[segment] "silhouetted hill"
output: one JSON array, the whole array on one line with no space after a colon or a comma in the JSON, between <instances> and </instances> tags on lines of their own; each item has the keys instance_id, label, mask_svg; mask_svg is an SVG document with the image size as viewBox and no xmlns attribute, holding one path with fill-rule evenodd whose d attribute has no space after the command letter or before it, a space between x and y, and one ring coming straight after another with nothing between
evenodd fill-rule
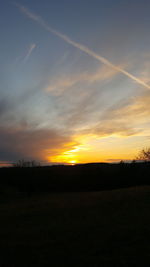
<instances>
[{"instance_id":1,"label":"silhouetted hill","mask_svg":"<svg viewBox=\"0 0 150 267\"><path fill-rule=\"evenodd\" d=\"M150 163L121 163L117 164L97 163L93 163L91 164L82 164L71 166L62 165L57 166L39 167L3 168L0 169L0 185L2 189L4 185L5 186L11 186L22 192L34 193L35 192L58 192L79 191L77 192L86 191L113 190L111 189L120 188L141 185L146 185L150 184Z\"/></svg>"}]
</instances>

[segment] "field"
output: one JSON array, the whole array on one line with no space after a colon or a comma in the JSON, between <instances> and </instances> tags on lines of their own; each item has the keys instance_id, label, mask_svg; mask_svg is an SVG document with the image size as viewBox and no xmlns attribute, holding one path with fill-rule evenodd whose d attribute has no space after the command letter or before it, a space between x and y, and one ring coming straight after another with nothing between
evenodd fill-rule
<instances>
[{"instance_id":1,"label":"field","mask_svg":"<svg viewBox=\"0 0 150 267\"><path fill-rule=\"evenodd\" d=\"M1 195L0 202L0 266L10 267L14 266L34 266L38 267L47 266L90 266L94 267L99 266L150 266L150 190L150 186L144 186L132 187L124 189L118 189L109 191L93 192L50 193L40 194L40 193L29 196L25 194L17 192L11 188L7 188L5 194Z\"/></svg>"}]
</instances>

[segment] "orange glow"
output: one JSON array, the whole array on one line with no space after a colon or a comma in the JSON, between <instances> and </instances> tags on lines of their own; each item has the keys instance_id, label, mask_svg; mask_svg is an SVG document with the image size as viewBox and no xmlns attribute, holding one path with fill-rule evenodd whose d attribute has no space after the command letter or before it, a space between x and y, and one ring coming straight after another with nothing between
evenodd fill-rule
<instances>
[{"instance_id":1,"label":"orange glow","mask_svg":"<svg viewBox=\"0 0 150 267\"><path fill-rule=\"evenodd\" d=\"M99 137L94 135L82 136L76 136L74 139L74 143L66 144L66 148L62 151L57 151L57 154L51 156L47 159L52 162L59 162L71 164L83 163L94 162L118 162L121 160L131 160L135 159L137 155L140 150L144 145L143 139L139 136L125 136L127 137L116 135L112 135L104 137ZM145 142L146 144L146 139Z\"/></svg>"},{"instance_id":2,"label":"orange glow","mask_svg":"<svg viewBox=\"0 0 150 267\"><path fill-rule=\"evenodd\" d=\"M82 162L82 160L80 160L80 155L83 154L85 155L86 153L84 152L90 150L89 144L87 142L88 137L86 136L78 136L74 138L74 142L66 144L66 149L65 149L62 151L58 152L56 156L52 156L48 157L48 160L52 162L59 162L71 164L74 164Z\"/></svg>"},{"instance_id":3,"label":"orange glow","mask_svg":"<svg viewBox=\"0 0 150 267\"><path fill-rule=\"evenodd\" d=\"M14 165L12 163L8 162L0 162L0 167L12 167Z\"/></svg>"}]
</instances>

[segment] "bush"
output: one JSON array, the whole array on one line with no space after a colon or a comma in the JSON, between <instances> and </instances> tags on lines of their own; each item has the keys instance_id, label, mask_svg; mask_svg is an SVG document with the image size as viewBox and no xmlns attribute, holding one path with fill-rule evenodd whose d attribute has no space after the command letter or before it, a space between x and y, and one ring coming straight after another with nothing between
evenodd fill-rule
<instances>
[{"instance_id":1,"label":"bush","mask_svg":"<svg viewBox=\"0 0 150 267\"><path fill-rule=\"evenodd\" d=\"M19 162L14 163L14 165L12 166L17 167L35 167L40 166L40 163L39 163L35 161L26 161L23 159L19 160L17 161Z\"/></svg>"}]
</instances>

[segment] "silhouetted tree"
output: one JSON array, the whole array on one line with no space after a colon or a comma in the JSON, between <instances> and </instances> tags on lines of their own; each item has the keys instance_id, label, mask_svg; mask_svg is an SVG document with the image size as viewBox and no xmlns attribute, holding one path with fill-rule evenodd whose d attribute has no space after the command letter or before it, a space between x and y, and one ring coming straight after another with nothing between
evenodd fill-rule
<instances>
[{"instance_id":1,"label":"silhouetted tree","mask_svg":"<svg viewBox=\"0 0 150 267\"><path fill-rule=\"evenodd\" d=\"M122 160L118 163L121 164L122 164L122 165L126 163Z\"/></svg>"},{"instance_id":2,"label":"silhouetted tree","mask_svg":"<svg viewBox=\"0 0 150 267\"><path fill-rule=\"evenodd\" d=\"M142 149L139 154L137 158L137 160L148 161L150 161L150 148L145 148L147 149Z\"/></svg>"}]
</instances>

